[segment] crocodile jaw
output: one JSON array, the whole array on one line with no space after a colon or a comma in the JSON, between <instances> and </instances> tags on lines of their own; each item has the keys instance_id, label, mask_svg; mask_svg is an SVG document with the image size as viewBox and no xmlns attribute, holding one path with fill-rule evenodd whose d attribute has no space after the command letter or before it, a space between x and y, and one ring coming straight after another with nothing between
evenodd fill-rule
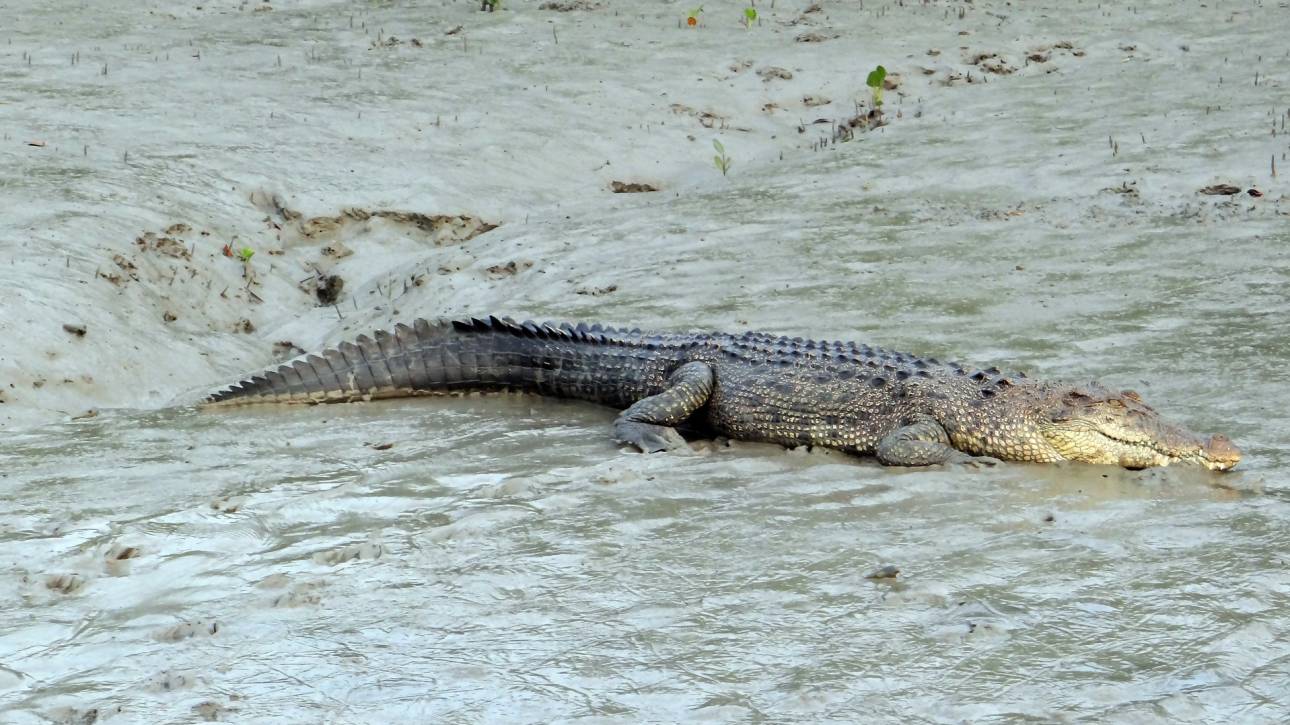
<instances>
[{"instance_id":1,"label":"crocodile jaw","mask_svg":"<svg viewBox=\"0 0 1290 725\"><path fill-rule=\"evenodd\" d=\"M1133 469L1170 465L1178 463L1199 465L1211 471L1227 471L1236 466L1241 458L1241 451L1225 436L1215 435L1206 439L1157 419L1148 426L1139 425L1129 429L1107 424L1103 421L1074 419L1041 425L1044 438L1062 458L1073 461L1115 465Z\"/></svg>"},{"instance_id":2,"label":"crocodile jaw","mask_svg":"<svg viewBox=\"0 0 1290 725\"><path fill-rule=\"evenodd\" d=\"M1165 421L1133 391L1112 392L1094 383L1078 386L1056 386L1048 390L1039 417L1039 427L1044 438L1060 456L1068 460L1121 466L1134 469L1183 463L1198 465L1213 471L1228 471L1240 463L1241 451L1223 435L1203 437Z\"/></svg>"}]
</instances>

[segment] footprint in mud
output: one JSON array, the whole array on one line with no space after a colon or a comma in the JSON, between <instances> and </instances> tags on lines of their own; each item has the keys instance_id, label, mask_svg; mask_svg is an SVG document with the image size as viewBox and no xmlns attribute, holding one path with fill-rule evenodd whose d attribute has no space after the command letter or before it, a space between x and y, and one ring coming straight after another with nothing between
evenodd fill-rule
<instances>
[{"instance_id":1,"label":"footprint in mud","mask_svg":"<svg viewBox=\"0 0 1290 725\"><path fill-rule=\"evenodd\" d=\"M216 635L221 629L221 625L215 620L199 620L195 622L184 622L157 631L154 635L157 640L164 642L178 642L200 636L207 637Z\"/></svg>"},{"instance_id":2,"label":"footprint in mud","mask_svg":"<svg viewBox=\"0 0 1290 725\"><path fill-rule=\"evenodd\" d=\"M489 276L494 279L499 279L510 276L514 276L520 272L533 267L534 263L528 260L513 260L503 264L499 264L488 267L486 271Z\"/></svg>"},{"instance_id":3,"label":"footprint in mud","mask_svg":"<svg viewBox=\"0 0 1290 725\"><path fill-rule=\"evenodd\" d=\"M236 712L236 709L230 708L226 705L212 700L208 700L197 704L192 707L192 712L198 717L204 721L213 722L223 720L228 713Z\"/></svg>"},{"instance_id":4,"label":"footprint in mud","mask_svg":"<svg viewBox=\"0 0 1290 725\"><path fill-rule=\"evenodd\" d=\"M120 706L110 707L93 707L84 709L68 706L52 708L43 714L47 721L56 725L88 725L123 713L124 709Z\"/></svg>"},{"instance_id":5,"label":"footprint in mud","mask_svg":"<svg viewBox=\"0 0 1290 725\"><path fill-rule=\"evenodd\" d=\"M628 193L643 193L656 192L659 190L657 186L647 183L641 182L624 182L615 180L611 182L611 188L612 192L617 194Z\"/></svg>"},{"instance_id":6,"label":"footprint in mud","mask_svg":"<svg viewBox=\"0 0 1290 725\"><path fill-rule=\"evenodd\" d=\"M790 80L794 77L792 72L784 68L773 66L767 66L757 70L756 74L766 82L777 79L782 80Z\"/></svg>"},{"instance_id":7,"label":"footprint in mud","mask_svg":"<svg viewBox=\"0 0 1290 725\"><path fill-rule=\"evenodd\" d=\"M975 641L998 642L1008 639L1010 635L1006 629L990 622L967 621L959 623L938 625L928 629L927 636L935 640L946 642L958 642Z\"/></svg>"},{"instance_id":8,"label":"footprint in mud","mask_svg":"<svg viewBox=\"0 0 1290 725\"><path fill-rule=\"evenodd\" d=\"M322 600L321 589L326 585L321 582L310 582L295 585L288 591L273 598L270 604L272 608L293 608L320 605Z\"/></svg>"},{"instance_id":9,"label":"footprint in mud","mask_svg":"<svg viewBox=\"0 0 1290 725\"><path fill-rule=\"evenodd\" d=\"M327 585L323 580L296 584L290 587L288 591L275 595L270 601L270 607L275 608L291 608L317 605L321 603L321 590ZM291 585L290 577L282 573L271 575L257 583L256 587L262 589L282 589Z\"/></svg>"},{"instance_id":10,"label":"footprint in mud","mask_svg":"<svg viewBox=\"0 0 1290 725\"><path fill-rule=\"evenodd\" d=\"M139 556L141 551L138 547L116 544L109 549L104 558L104 570L110 576L118 577L130 574L131 568L131 561Z\"/></svg>"},{"instance_id":11,"label":"footprint in mud","mask_svg":"<svg viewBox=\"0 0 1290 725\"><path fill-rule=\"evenodd\" d=\"M196 674L188 672L179 672L167 670L153 675L146 680L145 688L152 692L167 692L188 689L202 683Z\"/></svg>"},{"instance_id":12,"label":"footprint in mud","mask_svg":"<svg viewBox=\"0 0 1290 725\"><path fill-rule=\"evenodd\" d=\"M218 499L211 501L209 505L211 509L219 513L229 514L235 513L245 504L246 496L234 496L232 497Z\"/></svg>"},{"instance_id":13,"label":"footprint in mud","mask_svg":"<svg viewBox=\"0 0 1290 725\"><path fill-rule=\"evenodd\" d=\"M69 595L77 592L84 588L88 580L84 577L75 573L66 573L62 574L51 575L45 579L45 585L48 589L62 594Z\"/></svg>"},{"instance_id":14,"label":"footprint in mud","mask_svg":"<svg viewBox=\"0 0 1290 725\"><path fill-rule=\"evenodd\" d=\"M946 611L946 620L936 623L929 623L926 633L929 638L947 642L999 642L1010 638L1012 630L1020 628L1024 625L1003 615L985 603L964 600L956 603L954 607Z\"/></svg>"},{"instance_id":15,"label":"footprint in mud","mask_svg":"<svg viewBox=\"0 0 1290 725\"><path fill-rule=\"evenodd\" d=\"M353 560L375 560L383 554L383 546L373 538L363 543L346 546L328 551L315 553L312 558L315 563L334 566Z\"/></svg>"}]
</instances>

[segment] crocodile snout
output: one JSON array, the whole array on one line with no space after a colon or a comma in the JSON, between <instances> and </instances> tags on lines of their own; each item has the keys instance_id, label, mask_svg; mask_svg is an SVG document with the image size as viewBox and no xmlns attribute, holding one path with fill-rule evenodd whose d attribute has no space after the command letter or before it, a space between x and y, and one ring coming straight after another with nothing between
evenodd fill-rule
<instances>
[{"instance_id":1,"label":"crocodile snout","mask_svg":"<svg viewBox=\"0 0 1290 725\"><path fill-rule=\"evenodd\" d=\"M1223 435L1214 434L1204 446L1203 454L1210 469L1224 471L1229 470L1238 464L1241 458L1241 452L1230 439Z\"/></svg>"}]
</instances>

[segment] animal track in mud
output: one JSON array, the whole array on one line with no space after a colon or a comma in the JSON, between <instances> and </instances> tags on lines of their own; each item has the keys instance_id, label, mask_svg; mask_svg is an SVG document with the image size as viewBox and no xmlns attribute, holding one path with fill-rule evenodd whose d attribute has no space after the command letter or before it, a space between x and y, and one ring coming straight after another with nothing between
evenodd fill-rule
<instances>
[{"instance_id":1,"label":"animal track in mud","mask_svg":"<svg viewBox=\"0 0 1290 725\"><path fill-rule=\"evenodd\" d=\"M368 541L335 548L331 551L321 551L313 553L313 560L316 564L335 565L354 560L370 561L381 558L385 550L376 534L368 536Z\"/></svg>"},{"instance_id":2,"label":"animal track in mud","mask_svg":"<svg viewBox=\"0 0 1290 725\"><path fill-rule=\"evenodd\" d=\"M493 279L499 279L515 275L522 271L532 268L534 263L527 260L514 260L504 264L500 264L491 266L486 269L486 273Z\"/></svg>"},{"instance_id":3,"label":"animal track in mud","mask_svg":"<svg viewBox=\"0 0 1290 725\"><path fill-rule=\"evenodd\" d=\"M1019 53L1024 59L1024 64L1020 67L1013 64L1003 52L995 51L970 51L966 46L961 48L963 63L971 68L966 70L948 69L941 81L941 85L950 86L960 83L971 84L986 82L986 76L991 75L1002 76L1023 72L1033 67L1038 72L1049 73L1059 70L1054 59L1059 53L1070 57L1081 58L1087 54L1083 49L1076 48L1072 42L1063 40L1050 44L1033 46ZM940 55L940 49L930 49L927 54L934 57ZM935 73L935 69L922 68L922 73L927 74ZM973 76L972 69L978 71L978 75Z\"/></svg>"},{"instance_id":4,"label":"animal track in mud","mask_svg":"<svg viewBox=\"0 0 1290 725\"><path fill-rule=\"evenodd\" d=\"M826 31L824 32L809 32L798 35L794 40L799 43L820 43L839 38L840 34L835 31Z\"/></svg>"},{"instance_id":5,"label":"animal track in mud","mask_svg":"<svg viewBox=\"0 0 1290 725\"><path fill-rule=\"evenodd\" d=\"M312 558L315 563L327 565L337 565L355 560L374 560L380 558L383 553L383 547L378 541L371 540L359 544L355 544L328 551L315 553Z\"/></svg>"},{"instance_id":6,"label":"animal track in mud","mask_svg":"<svg viewBox=\"0 0 1290 725\"><path fill-rule=\"evenodd\" d=\"M679 115L687 115L696 118L703 127L724 130L733 130L746 132L751 129L740 127L732 127L728 126L729 117L710 111L700 111L684 104L674 103L669 107L672 112Z\"/></svg>"},{"instance_id":7,"label":"animal track in mud","mask_svg":"<svg viewBox=\"0 0 1290 725\"><path fill-rule=\"evenodd\" d=\"M282 572L268 576L256 583L256 587L262 589L281 589L289 587L286 591L275 595L269 603L272 608L291 608L318 605L322 602L321 590L326 586L325 582L319 581L299 583L292 585L290 577Z\"/></svg>"},{"instance_id":8,"label":"animal track in mud","mask_svg":"<svg viewBox=\"0 0 1290 725\"><path fill-rule=\"evenodd\" d=\"M781 67L773 66L765 66L757 70L756 74L763 79L764 82L769 82L773 80L790 80L794 77L792 72Z\"/></svg>"},{"instance_id":9,"label":"animal track in mud","mask_svg":"<svg viewBox=\"0 0 1290 725\"><path fill-rule=\"evenodd\" d=\"M611 188L614 193L645 193L658 191L658 187L647 183L637 182L633 182L611 181Z\"/></svg>"},{"instance_id":10,"label":"animal track in mud","mask_svg":"<svg viewBox=\"0 0 1290 725\"><path fill-rule=\"evenodd\" d=\"M189 689L201 683L199 677L192 673L179 672L168 670L153 675L146 680L145 689L154 692L168 692Z\"/></svg>"},{"instance_id":11,"label":"animal track in mud","mask_svg":"<svg viewBox=\"0 0 1290 725\"><path fill-rule=\"evenodd\" d=\"M199 620L194 622L183 622L157 631L153 634L157 640L164 642L177 642L196 637L209 637L217 635L221 629L221 625L215 620Z\"/></svg>"},{"instance_id":12,"label":"animal track in mud","mask_svg":"<svg viewBox=\"0 0 1290 725\"><path fill-rule=\"evenodd\" d=\"M93 707L84 709L68 706L54 708L44 713L44 717L51 722L60 725L89 725L123 713L123 708L119 706L113 707Z\"/></svg>"},{"instance_id":13,"label":"animal track in mud","mask_svg":"<svg viewBox=\"0 0 1290 725\"><path fill-rule=\"evenodd\" d=\"M226 705L212 700L207 700L193 706L192 711L195 715L205 721L213 722L225 719L226 714L232 712L236 712L236 709L230 708Z\"/></svg>"},{"instance_id":14,"label":"animal track in mud","mask_svg":"<svg viewBox=\"0 0 1290 725\"><path fill-rule=\"evenodd\" d=\"M219 513L231 514L239 511L246 501L246 497L242 496L234 496L227 498L219 499L211 501L209 505L211 509Z\"/></svg>"},{"instance_id":15,"label":"animal track in mud","mask_svg":"<svg viewBox=\"0 0 1290 725\"><path fill-rule=\"evenodd\" d=\"M104 570L110 576L124 576L129 574L131 570L131 561L139 556L142 551L137 547L117 544L111 547L104 556Z\"/></svg>"},{"instance_id":16,"label":"animal track in mud","mask_svg":"<svg viewBox=\"0 0 1290 725\"><path fill-rule=\"evenodd\" d=\"M289 340L281 340L273 343L273 354L275 359L279 361L284 361L292 359L298 356L306 354L307 351Z\"/></svg>"},{"instance_id":17,"label":"animal track in mud","mask_svg":"<svg viewBox=\"0 0 1290 725\"><path fill-rule=\"evenodd\" d=\"M274 597L269 604L273 608L294 608L320 605L322 601L321 591L326 584L319 582L309 582L294 585L287 591Z\"/></svg>"},{"instance_id":18,"label":"animal track in mud","mask_svg":"<svg viewBox=\"0 0 1290 725\"><path fill-rule=\"evenodd\" d=\"M48 589L62 594L69 595L77 592L84 588L87 583L87 579L79 574L73 573L66 573L64 574L51 575L45 579L45 585Z\"/></svg>"},{"instance_id":19,"label":"animal track in mud","mask_svg":"<svg viewBox=\"0 0 1290 725\"><path fill-rule=\"evenodd\" d=\"M613 293L618 290L618 285L614 284L601 287L582 287L575 289L575 294L590 296L602 296Z\"/></svg>"}]
</instances>

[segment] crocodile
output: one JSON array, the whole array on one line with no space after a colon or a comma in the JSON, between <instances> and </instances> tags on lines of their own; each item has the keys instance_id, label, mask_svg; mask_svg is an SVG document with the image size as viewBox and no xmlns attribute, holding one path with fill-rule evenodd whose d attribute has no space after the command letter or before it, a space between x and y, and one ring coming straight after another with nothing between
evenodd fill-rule
<instances>
[{"instance_id":1,"label":"crocodile","mask_svg":"<svg viewBox=\"0 0 1290 725\"><path fill-rule=\"evenodd\" d=\"M951 463L994 465L1001 461L1045 463L1073 461L1137 469L1183 462L1225 472L1239 463L1240 450L1225 435L1200 436L1165 421L1132 390L1114 391L1097 383L1076 384L1039 380L993 367L982 369L850 342L790 338L762 333L661 333L583 324L522 321L495 317L437 321L419 319L298 359L215 392L201 401L205 407L261 403L324 403L411 396L496 391L515 391L591 401L622 410L614 422L615 439L649 453L685 447L684 429L788 446L819 446L874 458L889 466L922 466Z\"/></svg>"}]
</instances>

